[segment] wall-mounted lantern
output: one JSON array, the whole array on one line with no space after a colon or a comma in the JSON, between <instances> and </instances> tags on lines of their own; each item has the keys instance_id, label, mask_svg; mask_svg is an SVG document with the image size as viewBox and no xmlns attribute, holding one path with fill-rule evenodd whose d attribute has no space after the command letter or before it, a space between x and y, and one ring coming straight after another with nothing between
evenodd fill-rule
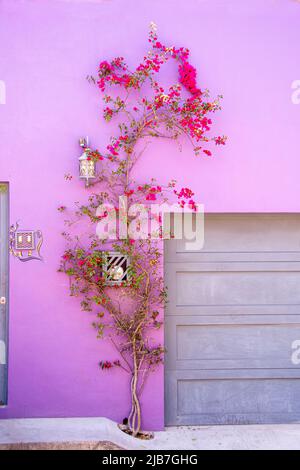
<instances>
[{"instance_id":1,"label":"wall-mounted lantern","mask_svg":"<svg viewBox=\"0 0 300 470\"><path fill-rule=\"evenodd\" d=\"M105 283L108 285L117 285L126 282L131 278L129 273L130 269L130 261L128 256L117 252L106 252L104 257L103 270L104 275L105 279Z\"/></svg>"},{"instance_id":2,"label":"wall-mounted lantern","mask_svg":"<svg viewBox=\"0 0 300 470\"><path fill-rule=\"evenodd\" d=\"M89 184L89 181L96 178L96 166L95 162L91 157L90 159L89 153L91 149L88 146L88 137L84 137L86 138L80 138L79 141L79 145L83 148L83 152L81 156L79 158L79 177L86 180L86 185L88 188Z\"/></svg>"},{"instance_id":3,"label":"wall-mounted lantern","mask_svg":"<svg viewBox=\"0 0 300 470\"><path fill-rule=\"evenodd\" d=\"M42 261L42 257L40 251L43 241L42 232L39 230L35 231L31 230L19 230L19 226L17 222L16 224L10 227L10 252L15 256L21 261L28 261L33 259ZM36 254L32 255L35 250Z\"/></svg>"}]
</instances>

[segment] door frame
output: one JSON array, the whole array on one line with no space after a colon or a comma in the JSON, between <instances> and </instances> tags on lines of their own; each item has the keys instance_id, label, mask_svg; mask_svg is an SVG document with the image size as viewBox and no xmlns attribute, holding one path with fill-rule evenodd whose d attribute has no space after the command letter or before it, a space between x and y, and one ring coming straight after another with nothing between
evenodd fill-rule
<instances>
[{"instance_id":1,"label":"door frame","mask_svg":"<svg viewBox=\"0 0 300 470\"><path fill-rule=\"evenodd\" d=\"M6 230L6 241L5 239L6 251L5 258L3 268L0 268L0 276L1 274L1 269L3 269L6 280L4 284L4 288L1 292L1 278L0 281L0 297L5 297L6 301L4 305L0 306L4 308L4 317L5 315L4 323L5 333L4 331L5 355L4 374L4 390L3 399L0 395L0 408L6 407L8 404L8 367L9 359L8 361L9 347L9 281L10 277L9 254L9 246L10 208L10 186L8 181L0 181L0 192L1 190L1 186L5 186L7 188L3 191L6 193L5 215L6 223L6 227L3 229ZM0 246L0 251L2 248Z\"/></svg>"}]
</instances>

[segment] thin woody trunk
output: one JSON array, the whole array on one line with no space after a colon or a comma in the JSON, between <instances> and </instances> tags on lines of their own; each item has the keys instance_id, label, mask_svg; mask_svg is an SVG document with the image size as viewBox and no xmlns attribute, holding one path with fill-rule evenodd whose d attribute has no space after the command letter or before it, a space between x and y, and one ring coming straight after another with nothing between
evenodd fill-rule
<instances>
[{"instance_id":1,"label":"thin woody trunk","mask_svg":"<svg viewBox=\"0 0 300 470\"><path fill-rule=\"evenodd\" d=\"M132 347L133 345L133 373L131 383L131 393L132 407L131 412L129 418L129 426L132 432L133 436L137 436L140 431L141 427L141 409L137 391L138 383L138 378L139 370L137 358L136 344L136 340L134 337Z\"/></svg>"}]
</instances>

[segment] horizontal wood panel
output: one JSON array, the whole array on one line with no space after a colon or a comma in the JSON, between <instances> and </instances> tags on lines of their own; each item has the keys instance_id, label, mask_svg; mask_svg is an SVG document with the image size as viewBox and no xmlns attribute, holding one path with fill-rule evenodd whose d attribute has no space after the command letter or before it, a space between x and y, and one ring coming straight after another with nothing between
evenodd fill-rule
<instances>
[{"instance_id":1,"label":"horizontal wood panel","mask_svg":"<svg viewBox=\"0 0 300 470\"><path fill-rule=\"evenodd\" d=\"M240 424L248 424L260 422L276 422L280 419L286 422L295 420L295 415L300 418L300 379L244 379L242 380L207 380L203 381L191 380L179 380L178 385L178 395L177 412L182 421L196 418L222 424L230 422ZM189 395L189 400L185 399Z\"/></svg>"},{"instance_id":2,"label":"horizontal wood panel","mask_svg":"<svg viewBox=\"0 0 300 470\"><path fill-rule=\"evenodd\" d=\"M176 302L178 306L193 305L282 305L300 305L300 272L274 272L270 271L250 272L245 271L241 272L198 272L182 271L176 273Z\"/></svg>"},{"instance_id":3,"label":"horizontal wood panel","mask_svg":"<svg viewBox=\"0 0 300 470\"><path fill-rule=\"evenodd\" d=\"M266 368L297 367L291 363L291 356L292 352L291 345L296 338L300 338L300 324L291 324L289 325L178 325L176 329L176 363L184 361L185 366L195 367L195 362L199 368L201 364L205 364L209 367L215 368L217 363L219 367L255 367Z\"/></svg>"},{"instance_id":4,"label":"horizontal wood panel","mask_svg":"<svg viewBox=\"0 0 300 470\"><path fill-rule=\"evenodd\" d=\"M194 252L186 249L186 242L184 239L178 240L171 240L166 245L166 253L168 261L188 261L195 259L199 261L224 261L236 259L254 261L260 259L270 260L278 259L282 261L297 258L299 261L300 249L300 214L210 214L204 216L204 242L203 249Z\"/></svg>"}]
</instances>

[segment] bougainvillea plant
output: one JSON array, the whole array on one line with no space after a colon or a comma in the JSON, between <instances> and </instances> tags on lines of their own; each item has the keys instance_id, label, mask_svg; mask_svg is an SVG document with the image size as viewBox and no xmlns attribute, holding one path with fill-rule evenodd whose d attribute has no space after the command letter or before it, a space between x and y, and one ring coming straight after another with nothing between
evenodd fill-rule
<instances>
[{"instance_id":1,"label":"bougainvillea plant","mask_svg":"<svg viewBox=\"0 0 300 470\"><path fill-rule=\"evenodd\" d=\"M135 437L140 432L142 420L140 398L147 378L163 361L164 348L155 339L155 331L161 329L163 308L166 300L166 292L163 281L161 262L162 215L156 212L150 216L157 226L144 237L131 235L119 237L115 240L100 237L95 228L101 223L124 218L127 228L134 226L138 234L140 222L135 211L129 211L119 206L120 196L125 197L127 207L142 203L148 210L151 204L161 205L176 201L179 207L197 211L194 193L190 188L178 187L174 179L165 187L153 179L143 183L136 183L132 176L132 170L145 149L140 143L156 138L166 138L177 141L181 136L190 140L196 155L211 156L211 150L207 147L211 142L217 145L225 144L226 136L209 137L211 114L220 109L219 97L210 101L208 91L200 89L197 84L196 70L189 62L189 51L185 48L167 47L158 41L155 23L151 23L149 37L151 48L135 70L130 70L123 57L117 57L110 61L102 61L99 66L97 77L87 77L90 81L97 85L103 94L104 107L103 114L106 121L116 120L118 127L117 135L112 136L105 150L87 149L88 157L98 163L97 179L92 184L88 200L85 204L78 204L74 214L64 221L67 227L63 234L68 244L61 260L60 270L69 276L71 294L80 297L82 310L94 312L97 319L93 322L98 338L108 337L115 348L117 357L111 359L101 358L99 365L102 371L118 368L130 374L131 408L128 414L128 428ZM130 259L128 275L124 282L111 285L108 281L108 273L103 270L107 250L114 250ZM177 81L166 89L159 82L161 67L171 59L178 65ZM81 219L87 228L87 236L79 236L74 228ZM64 213L69 209L61 205L58 210ZM70 180L71 176L67 174L66 179Z\"/></svg>"}]
</instances>

